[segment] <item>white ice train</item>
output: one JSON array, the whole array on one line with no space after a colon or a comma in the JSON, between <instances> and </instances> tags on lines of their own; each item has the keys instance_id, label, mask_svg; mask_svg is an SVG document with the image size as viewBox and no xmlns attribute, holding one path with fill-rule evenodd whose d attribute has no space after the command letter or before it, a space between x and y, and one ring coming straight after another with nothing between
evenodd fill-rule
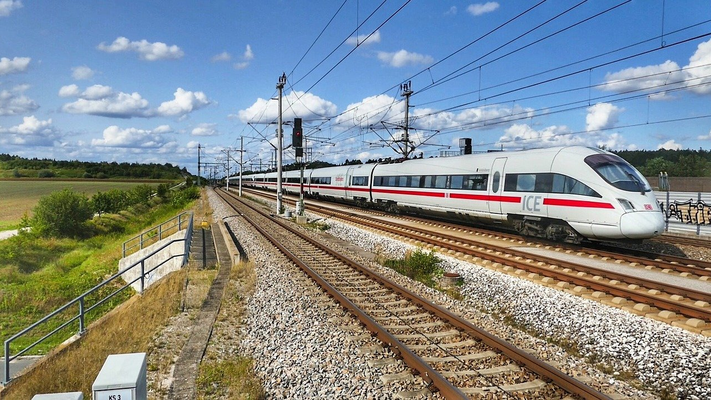
<instances>
[{"instance_id":1,"label":"white ice train","mask_svg":"<svg viewBox=\"0 0 711 400\"><path fill-rule=\"evenodd\" d=\"M336 200L396 212L442 217L452 220L505 224L524 235L577 243L584 238L592 240L624 240L637 241L660 235L664 229L663 215L648 182L636 169L617 155L595 148L571 146L508 152L495 152L440 158L414 159L401 162L344 166L305 170L303 189L306 196ZM245 175L242 185L275 190L277 185L276 172ZM300 171L287 171L282 174L282 189L288 193L300 193Z\"/></svg>"}]
</instances>

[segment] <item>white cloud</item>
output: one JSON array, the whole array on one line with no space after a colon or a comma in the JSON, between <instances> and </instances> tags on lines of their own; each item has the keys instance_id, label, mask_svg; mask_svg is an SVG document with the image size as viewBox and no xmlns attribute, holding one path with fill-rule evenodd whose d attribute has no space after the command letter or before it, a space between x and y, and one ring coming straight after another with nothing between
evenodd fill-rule
<instances>
[{"instance_id":1,"label":"white cloud","mask_svg":"<svg viewBox=\"0 0 711 400\"><path fill-rule=\"evenodd\" d=\"M618 133L613 133L602 138L596 142L596 146L602 148L609 150L629 150L633 151L638 149L637 145L632 144L628 144L623 136Z\"/></svg>"},{"instance_id":2,"label":"white cloud","mask_svg":"<svg viewBox=\"0 0 711 400\"><path fill-rule=\"evenodd\" d=\"M430 56L420 54L407 51L403 49L393 53L387 52L377 52L378 59L384 63L393 67L397 68L409 65L424 65L433 63L434 59Z\"/></svg>"},{"instance_id":3,"label":"white cloud","mask_svg":"<svg viewBox=\"0 0 711 400\"><path fill-rule=\"evenodd\" d=\"M402 106L397 108L391 106L398 104L397 100L390 96L381 93L381 95L371 96L364 99L361 102L349 104L346 108L347 111L337 117L334 124L349 128L354 126L367 127L383 120L390 120L404 117Z\"/></svg>"},{"instance_id":4,"label":"white cloud","mask_svg":"<svg viewBox=\"0 0 711 400\"><path fill-rule=\"evenodd\" d=\"M509 150L516 149L557 146L562 145L589 145L585 138L579 135L572 135L570 129L565 126L550 126L540 130L536 130L526 124L514 124L506 130L504 135L500 137L497 146L503 145L504 148Z\"/></svg>"},{"instance_id":5,"label":"white cloud","mask_svg":"<svg viewBox=\"0 0 711 400\"><path fill-rule=\"evenodd\" d=\"M191 112L213 103L207 98L203 92L192 92L178 88L174 94L174 99L162 103L157 109L151 109L147 100L142 98L140 94L135 92L131 94L120 92L114 92L110 86L96 85L90 86L83 92L79 93L79 88L72 84L61 88L58 94L62 97L78 97L77 101L63 105L63 111L76 114L85 114L117 118L125 118L142 117L147 118L156 116L163 117L182 117Z\"/></svg>"},{"instance_id":6,"label":"white cloud","mask_svg":"<svg viewBox=\"0 0 711 400\"><path fill-rule=\"evenodd\" d=\"M657 149L676 150L680 150L682 149L682 145L677 143L673 139L668 141L657 146Z\"/></svg>"},{"instance_id":7,"label":"white cloud","mask_svg":"<svg viewBox=\"0 0 711 400\"><path fill-rule=\"evenodd\" d=\"M233 66L235 69L240 70L247 68L250 64L251 60L255 59L254 58L254 54L250 45L246 44L246 49L242 57L241 58L241 62L234 63Z\"/></svg>"},{"instance_id":8,"label":"white cloud","mask_svg":"<svg viewBox=\"0 0 711 400\"><path fill-rule=\"evenodd\" d=\"M711 139L711 131L709 131L709 134L705 135L701 135L696 138L699 140L707 140Z\"/></svg>"},{"instance_id":9,"label":"white cloud","mask_svg":"<svg viewBox=\"0 0 711 400\"><path fill-rule=\"evenodd\" d=\"M191 135L194 136L214 136L219 134L217 128L217 124L213 123L201 123L196 127L192 130Z\"/></svg>"},{"instance_id":10,"label":"white cloud","mask_svg":"<svg viewBox=\"0 0 711 400\"><path fill-rule=\"evenodd\" d=\"M89 87L82 93L81 97L88 100L97 100L104 99L110 97L114 94L112 88L108 86L98 85L94 85Z\"/></svg>"},{"instance_id":11,"label":"white cloud","mask_svg":"<svg viewBox=\"0 0 711 400\"><path fill-rule=\"evenodd\" d=\"M52 125L52 120L41 121L34 116L23 117L23 122L19 125L8 128L4 128L0 127L0 144L7 145L16 145L25 146L29 145L40 146L52 146L59 136Z\"/></svg>"},{"instance_id":12,"label":"white cloud","mask_svg":"<svg viewBox=\"0 0 711 400\"><path fill-rule=\"evenodd\" d=\"M95 72L90 68L86 66L79 66L77 67L73 67L72 70L72 77L76 80L86 80L90 79L94 76Z\"/></svg>"},{"instance_id":13,"label":"white cloud","mask_svg":"<svg viewBox=\"0 0 711 400\"><path fill-rule=\"evenodd\" d=\"M699 44L696 51L692 56L685 72L690 80L689 85L695 87L690 87L689 90L699 94L711 94L711 40ZM693 86L702 84L704 86Z\"/></svg>"},{"instance_id":14,"label":"white cloud","mask_svg":"<svg viewBox=\"0 0 711 400\"><path fill-rule=\"evenodd\" d=\"M679 82L684 80L684 75L680 69L679 65L672 61L668 60L662 64L642 67L629 68L613 73L606 74L605 79L605 84L601 88L603 91L626 92L637 90L647 90L658 89L665 85L669 84L669 89L679 87Z\"/></svg>"},{"instance_id":15,"label":"white cloud","mask_svg":"<svg viewBox=\"0 0 711 400\"><path fill-rule=\"evenodd\" d=\"M336 105L313 94L296 91L293 91L285 96L284 103L292 106L288 109L284 110L283 115L283 119L287 121L297 117L308 119L319 117L322 115L331 115L335 114L337 109ZM268 123L274 121L278 118L278 102L258 98L252 106L244 110L240 110L238 114L240 121L244 123L250 122L255 123Z\"/></svg>"},{"instance_id":16,"label":"white cloud","mask_svg":"<svg viewBox=\"0 0 711 400\"><path fill-rule=\"evenodd\" d=\"M211 102L203 92L197 92L187 91L179 87L174 94L174 100L163 102L156 110L156 114L160 116L171 117L181 117L191 112L202 108L213 103Z\"/></svg>"},{"instance_id":17,"label":"white cloud","mask_svg":"<svg viewBox=\"0 0 711 400\"><path fill-rule=\"evenodd\" d=\"M231 55L227 52L225 51L212 57L211 60L213 62L217 62L228 61L231 59Z\"/></svg>"},{"instance_id":18,"label":"white cloud","mask_svg":"<svg viewBox=\"0 0 711 400\"><path fill-rule=\"evenodd\" d=\"M474 16L479 16L487 13L492 12L499 8L499 4L496 2L488 2L481 4L482 3L472 4L467 7L467 11Z\"/></svg>"},{"instance_id":19,"label":"white cloud","mask_svg":"<svg viewBox=\"0 0 711 400\"><path fill-rule=\"evenodd\" d=\"M26 71L32 58L26 57L15 57L11 59L4 57L0 58L0 75L5 75L13 73L18 73Z\"/></svg>"},{"instance_id":20,"label":"white cloud","mask_svg":"<svg viewBox=\"0 0 711 400\"><path fill-rule=\"evenodd\" d=\"M346 42L348 45L357 46L368 45L382 42L381 41L381 35L379 30L376 30L369 38L367 34L355 36L348 38Z\"/></svg>"},{"instance_id":21,"label":"white cloud","mask_svg":"<svg viewBox=\"0 0 711 400\"><path fill-rule=\"evenodd\" d=\"M35 116L23 117L23 123L17 126L9 128L7 132L20 134L24 135L28 135L46 133L50 129L52 125L52 120L40 121Z\"/></svg>"},{"instance_id":22,"label":"white cloud","mask_svg":"<svg viewBox=\"0 0 711 400\"><path fill-rule=\"evenodd\" d=\"M142 98L141 95L135 92L131 94L121 92L117 93L113 93L109 96L96 99L86 98L80 98L74 102L66 104L62 107L63 111L75 114L85 114L117 118L148 117L148 101ZM92 94L98 95L100 90L96 89Z\"/></svg>"},{"instance_id":23,"label":"white cloud","mask_svg":"<svg viewBox=\"0 0 711 400\"><path fill-rule=\"evenodd\" d=\"M246 49L243 55L243 59L249 61L253 59L254 57L254 55L250 45L248 43L246 46Z\"/></svg>"},{"instance_id":24,"label":"white cloud","mask_svg":"<svg viewBox=\"0 0 711 400\"><path fill-rule=\"evenodd\" d=\"M601 90L619 92L626 92L636 90L653 90L661 92L649 97L654 100L669 99L663 89L673 89L684 88L698 94L711 94L711 40L698 44L694 54L690 57L689 62L686 66L680 67L675 61L668 60L661 64L641 67L629 68L617 72L605 74L605 83L601 86Z\"/></svg>"},{"instance_id":25,"label":"white cloud","mask_svg":"<svg viewBox=\"0 0 711 400\"><path fill-rule=\"evenodd\" d=\"M169 46L161 42L157 42L151 43L145 40L137 41L131 41L124 37L118 37L112 44L107 45L103 42L97 46L98 49L109 53L133 51L138 53L140 58L144 60L151 61L170 59L178 59L183 57L184 53L177 45L173 45Z\"/></svg>"},{"instance_id":26,"label":"white cloud","mask_svg":"<svg viewBox=\"0 0 711 400\"><path fill-rule=\"evenodd\" d=\"M11 115L20 115L37 110L39 106L35 101L24 95L24 91L29 87L25 85L15 86L12 90L4 90L0 91L0 115L10 116Z\"/></svg>"},{"instance_id":27,"label":"white cloud","mask_svg":"<svg viewBox=\"0 0 711 400\"><path fill-rule=\"evenodd\" d=\"M445 15L456 15L458 11L458 10L456 6L451 6L449 10L446 13L445 11Z\"/></svg>"},{"instance_id":28,"label":"white cloud","mask_svg":"<svg viewBox=\"0 0 711 400\"><path fill-rule=\"evenodd\" d=\"M23 7L22 0L0 0L0 17L4 17L9 16L12 11Z\"/></svg>"},{"instance_id":29,"label":"white cloud","mask_svg":"<svg viewBox=\"0 0 711 400\"><path fill-rule=\"evenodd\" d=\"M61 87L58 93L59 97L77 97L81 94L80 93L79 87L75 84L72 84Z\"/></svg>"},{"instance_id":30,"label":"white cloud","mask_svg":"<svg viewBox=\"0 0 711 400\"><path fill-rule=\"evenodd\" d=\"M609 129L615 126L619 119L619 114L625 110L609 103L599 103L587 108L588 113L586 117L586 129L588 132L606 129Z\"/></svg>"},{"instance_id":31,"label":"white cloud","mask_svg":"<svg viewBox=\"0 0 711 400\"><path fill-rule=\"evenodd\" d=\"M102 139L92 139L91 146L110 147L139 148L157 148L165 145L167 141L163 134L170 131L170 127L166 125L162 125L153 130L148 130L133 128L122 129L115 125L105 128L102 135Z\"/></svg>"}]
</instances>

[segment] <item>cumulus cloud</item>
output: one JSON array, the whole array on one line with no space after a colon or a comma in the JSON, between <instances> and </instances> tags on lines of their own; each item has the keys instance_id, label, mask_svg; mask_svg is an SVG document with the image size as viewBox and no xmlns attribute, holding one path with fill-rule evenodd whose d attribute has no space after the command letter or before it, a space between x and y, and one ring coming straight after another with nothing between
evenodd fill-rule
<instances>
[{"instance_id":1,"label":"cumulus cloud","mask_svg":"<svg viewBox=\"0 0 711 400\"><path fill-rule=\"evenodd\" d=\"M564 145L588 145L585 138L579 135L572 135L570 129L565 126L550 126L538 131L527 124L514 124L506 130L504 135L500 137L497 146L501 145L508 150L541 147L546 147Z\"/></svg>"},{"instance_id":2,"label":"cumulus cloud","mask_svg":"<svg viewBox=\"0 0 711 400\"><path fill-rule=\"evenodd\" d=\"M675 61L668 60L661 64L630 68L615 72L606 74L604 83L600 88L605 91L611 91L620 93L638 90L653 90L661 92L649 98L656 100L668 99L664 90L683 88L698 94L711 94L711 40L698 44L695 53L691 56L687 65L681 68Z\"/></svg>"},{"instance_id":3,"label":"cumulus cloud","mask_svg":"<svg viewBox=\"0 0 711 400\"><path fill-rule=\"evenodd\" d=\"M187 91L179 87L174 94L174 100L163 102L156 110L156 114L160 116L173 117L181 117L191 112L202 108L212 103L203 92L197 92Z\"/></svg>"},{"instance_id":4,"label":"cumulus cloud","mask_svg":"<svg viewBox=\"0 0 711 400\"><path fill-rule=\"evenodd\" d=\"M499 8L499 4L496 2L488 2L481 4L483 3L472 4L467 7L467 11L474 16L480 16L487 13L493 12Z\"/></svg>"},{"instance_id":5,"label":"cumulus cloud","mask_svg":"<svg viewBox=\"0 0 711 400\"><path fill-rule=\"evenodd\" d=\"M192 130L191 135L196 136L214 136L219 134L217 128L217 124L213 123L201 123L196 127Z\"/></svg>"},{"instance_id":6,"label":"cumulus cloud","mask_svg":"<svg viewBox=\"0 0 711 400\"><path fill-rule=\"evenodd\" d=\"M65 112L76 114L85 114L117 118L147 117L149 109L148 101L142 98L141 95L135 92L131 94L121 92L115 93L109 86L95 85L86 89L83 93L77 93L79 88L74 85L69 85L61 88L59 94L63 97L80 97L75 101L64 105L61 109Z\"/></svg>"},{"instance_id":7,"label":"cumulus cloud","mask_svg":"<svg viewBox=\"0 0 711 400\"><path fill-rule=\"evenodd\" d=\"M5 75L13 73L18 73L26 71L32 58L26 57L15 57L11 59L4 57L0 58L0 75Z\"/></svg>"},{"instance_id":8,"label":"cumulus cloud","mask_svg":"<svg viewBox=\"0 0 711 400\"><path fill-rule=\"evenodd\" d=\"M78 97L76 101L64 105L62 110L69 113L94 115L117 118L127 118L140 117L147 118L156 116L165 117L182 117L193 111L200 109L212 103L203 92L193 92L178 88L174 94L174 99L163 103L155 109L151 109L147 100L143 98L140 94L135 92L131 94L113 91L112 87L100 85L94 85L81 92L77 86L73 84L62 87L59 92L60 97Z\"/></svg>"},{"instance_id":9,"label":"cumulus cloud","mask_svg":"<svg viewBox=\"0 0 711 400\"><path fill-rule=\"evenodd\" d=\"M675 142L676 141L672 139L670 140L669 140L664 143L658 145L656 149L676 150L680 150L682 149L682 145Z\"/></svg>"},{"instance_id":10,"label":"cumulus cloud","mask_svg":"<svg viewBox=\"0 0 711 400\"><path fill-rule=\"evenodd\" d=\"M146 40L136 41L131 41L124 37L119 37L112 43L108 46L103 42L96 47L100 50L111 53L118 52L127 52L132 51L139 54L140 59L151 61L170 59L178 59L184 57L184 52L176 45L169 46L162 42L157 42L151 43Z\"/></svg>"},{"instance_id":11,"label":"cumulus cloud","mask_svg":"<svg viewBox=\"0 0 711 400\"><path fill-rule=\"evenodd\" d=\"M130 128L122 129L115 124L106 128L103 132L101 139L92 139L91 146L108 147L139 148L157 148L165 145L168 141L164 134L171 131L170 127L166 125L162 125L153 130L149 130L134 128Z\"/></svg>"},{"instance_id":12,"label":"cumulus cloud","mask_svg":"<svg viewBox=\"0 0 711 400\"><path fill-rule=\"evenodd\" d=\"M378 52L377 55L378 59L389 66L397 68L409 65L424 65L433 63L434 59L430 56L429 56L407 51L403 49L396 52Z\"/></svg>"},{"instance_id":13,"label":"cumulus cloud","mask_svg":"<svg viewBox=\"0 0 711 400\"><path fill-rule=\"evenodd\" d=\"M23 7L22 0L0 0L0 17L6 17L10 15L12 11Z\"/></svg>"},{"instance_id":14,"label":"cumulus cloud","mask_svg":"<svg viewBox=\"0 0 711 400\"><path fill-rule=\"evenodd\" d=\"M369 38L367 34L355 36L353 36L347 39L346 43L353 46L357 46L368 45L382 42L381 41L381 35L379 30L376 30Z\"/></svg>"},{"instance_id":15,"label":"cumulus cloud","mask_svg":"<svg viewBox=\"0 0 711 400\"><path fill-rule=\"evenodd\" d=\"M34 116L23 117L23 122L16 126L8 128L0 127L0 144L11 145L26 145L51 146L59 137L55 129L52 125L52 119L44 121L38 119Z\"/></svg>"},{"instance_id":16,"label":"cumulus cloud","mask_svg":"<svg viewBox=\"0 0 711 400\"><path fill-rule=\"evenodd\" d=\"M292 107L283 111L283 120L292 120L296 117L300 117L304 119L309 119L319 117L322 115L331 115L335 114L337 109L336 105L331 102L312 94L299 91L293 91L285 96L284 102ZM250 122L255 123L268 123L277 120L278 116L278 102L266 99L258 98L252 106L244 110L240 110L238 114L240 121L244 123Z\"/></svg>"},{"instance_id":17,"label":"cumulus cloud","mask_svg":"<svg viewBox=\"0 0 711 400\"><path fill-rule=\"evenodd\" d=\"M4 90L0 91L0 116L20 115L35 111L40 107L35 101L24 95L24 91L28 89L28 85L15 86L12 90Z\"/></svg>"},{"instance_id":18,"label":"cumulus cloud","mask_svg":"<svg viewBox=\"0 0 711 400\"><path fill-rule=\"evenodd\" d=\"M73 67L72 70L72 77L76 80L86 80L90 79L94 76L95 72L90 68L86 66L79 66L77 67Z\"/></svg>"},{"instance_id":19,"label":"cumulus cloud","mask_svg":"<svg viewBox=\"0 0 711 400\"><path fill-rule=\"evenodd\" d=\"M600 130L609 129L615 126L619 119L619 114L625 110L609 103L597 103L587 109L588 113L586 117L586 129L588 132Z\"/></svg>"},{"instance_id":20,"label":"cumulus cloud","mask_svg":"<svg viewBox=\"0 0 711 400\"><path fill-rule=\"evenodd\" d=\"M211 60L213 62L218 62L229 61L231 60L231 56L228 52L224 51L223 52L212 57Z\"/></svg>"}]
</instances>

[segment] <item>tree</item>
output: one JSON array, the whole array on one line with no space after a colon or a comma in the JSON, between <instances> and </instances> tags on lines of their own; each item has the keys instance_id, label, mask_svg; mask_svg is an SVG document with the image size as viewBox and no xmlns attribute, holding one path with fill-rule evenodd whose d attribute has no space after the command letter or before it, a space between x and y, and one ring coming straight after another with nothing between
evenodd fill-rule
<instances>
[{"instance_id":1,"label":"tree","mask_svg":"<svg viewBox=\"0 0 711 400\"><path fill-rule=\"evenodd\" d=\"M41 198L33 210L34 215L31 221L32 225L33 231L43 236L54 237L77 237L85 233L86 223L93 215L88 198L83 194L76 193L70 189L65 189Z\"/></svg>"}]
</instances>

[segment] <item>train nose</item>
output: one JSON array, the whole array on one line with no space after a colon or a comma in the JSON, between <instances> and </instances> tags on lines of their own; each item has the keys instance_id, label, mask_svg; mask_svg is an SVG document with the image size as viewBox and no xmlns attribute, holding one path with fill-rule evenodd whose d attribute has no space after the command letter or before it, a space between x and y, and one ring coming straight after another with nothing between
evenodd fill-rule
<instances>
[{"instance_id":1,"label":"train nose","mask_svg":"<svg viewBox=\"0 0 711 400\"><path fill-rule=\"evenodd\" d=\"M621 232L626 238L633 239L644 239L653 237L662 234L664 230L664 217L662 213L658 211L652 211L648 212L633 212L622 214L620 221Z\"/></svg>"}]
</instances>

